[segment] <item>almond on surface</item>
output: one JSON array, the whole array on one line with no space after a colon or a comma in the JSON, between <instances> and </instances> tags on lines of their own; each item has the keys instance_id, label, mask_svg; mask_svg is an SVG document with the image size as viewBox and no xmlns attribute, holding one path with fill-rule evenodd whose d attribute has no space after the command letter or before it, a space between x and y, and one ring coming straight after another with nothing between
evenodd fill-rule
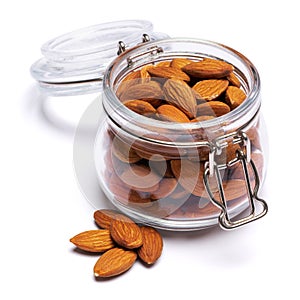
<instances>
[{"instance_id":1,"label":"almond on surface","mask_svg":"<svg viewBox=\"0 0 300 300\"><path fill-rule=\"evenodd\" d=\"M129 218L125 216L119 216L119 217L111 221L110 231L112 239L119 245L128 249L132 249L140 247L143 243L143 240L141 231L138 225Z\"/></svg>"},{"instance_id":2,"label":"almond on surface","mask_svg":"<svg viewBox=\"0 0 300 300\"><path fill-rule=\"evenodd\" d=\"M193 91L184 81L176 79L170 79L165 82L165 83L163 87L163 90L165 94L165 98L168 103L173 105L177 107L183 111L188 117L192 118L196 116L196 106L197 104L196 97Z\"/></svg>"},{"instance_id":3,"label":"almond on surface","mask_svg":"<svg viewBox=\"0 0 300 300\"><path fill-rule=\"evenodd\" d=\"M97 261L94 267L94 277L102 277L104 278L119 275L123 273L132 267L137 258L136 252L130 250L126 250L119 248L113 248L104 253Z\"/></svg>"},{"instance_id":4,"label":"almond on surface","mask_svg":"<svg viewBox=\"0 0 300 300\"><path fill-rule=\"evenodd\" d=\"M103 230L91 230L80 233L76 235L72 238L70 240L76 247L85 251L92 252L103 252L110 249L114 247L115 245L110 235L110 231L106 229L101 229Z\"/></svg>"},{"instance_id":5,"label":"almond on surface","mask_svg":"<svg viewBox=\"0 0 300 300\"><path fill-rule=\"evenodd\" d=\"M143 244L137 251L139 258L147 264L154 264L158 259L161 255L163 248L163 241L161 236L159 232L153 228L147 226L143 226L142 225L141 230L143 237Z\"/></svg>"},{"instance_id":6,"label":"almond on surface","mask_svg":"<svg viewBox=\"0 0 300 300\"><path fill-rule=\"evenodd\" d=\"M94 212L94 220L98 226L105 229L109 229L110 227L111 221L117 217L120 213L118 211L109 209L102 209Z\"/></svg>"},{"instance_id":7,"label":"almond on surface","mask_svg":"<svg viewBox=\"0 0 300 300\"><path fill-rule=\"evenodd\" d=\"M234 69L235 68L231 65L223 61L217 60L215 59L205 58L202 60L197 62L193 62L183 67L182 70L191 76L202 79L216 79L228 76Z\"/></svg>"}]
</instances>

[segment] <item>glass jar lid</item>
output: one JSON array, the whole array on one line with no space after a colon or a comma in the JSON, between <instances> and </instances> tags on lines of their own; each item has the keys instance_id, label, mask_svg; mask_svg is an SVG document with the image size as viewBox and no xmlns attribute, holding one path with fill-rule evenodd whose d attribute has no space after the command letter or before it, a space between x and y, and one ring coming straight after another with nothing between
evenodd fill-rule
<instances>
[{"instance_id":1,"label":"glass jar lid","mask_svg":"<svg viewBox=\"0 0 300 300\"><path fill-rule=\"evenodd\" d=\"M39 85L43 91L58 96L63 95L86 94L84 93L98 92L102 90L102 82L103 76L107 67L112 60L116 58L118 50L118 45L119 41L124 41L126 48L130 48L142 42L142 35L147 34L152 41L169 37L166 34L153 32L153 26L151 22L144 20L125 20L100 24L84 28L62 35L50 40L41 46L41 50L43 57L31 65L31 75L38 81Z\"/></svg>"}]
</instances>

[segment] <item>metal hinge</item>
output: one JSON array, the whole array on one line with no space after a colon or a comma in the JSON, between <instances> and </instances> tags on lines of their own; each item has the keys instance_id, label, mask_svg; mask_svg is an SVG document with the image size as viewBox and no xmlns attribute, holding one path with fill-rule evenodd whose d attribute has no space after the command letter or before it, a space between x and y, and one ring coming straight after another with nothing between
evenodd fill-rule
<instances>
[{"instance_id":1,"label":"metal hinge","mask_svg":"<svg viewBox=\"0 0 300 300\"><path fill-rule=\"evenodd\" d=\"M128 66L131 66L134 62L150 55L153 56L163 52L163 48L161 47L155 46L151 46L151 47L142 53L129 57L127 59ZM123 41L119 41L118 46L118 50L117 54L119 55L126 51L127 49L125 44ZM145 34L143 34L142 37L142 43L146 43L150 41L150 39L149 35Z\"/></svg>"}]
</instances>

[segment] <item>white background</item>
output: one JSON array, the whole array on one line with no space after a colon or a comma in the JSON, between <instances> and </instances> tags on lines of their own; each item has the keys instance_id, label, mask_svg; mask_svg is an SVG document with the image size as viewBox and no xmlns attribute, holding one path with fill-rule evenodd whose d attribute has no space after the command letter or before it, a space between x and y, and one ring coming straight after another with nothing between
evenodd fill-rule
<instances>
[{"instance_id":1,"label":"white background","mask_svg":"<svg viewBox=\"0 0 300 300\"><path fill-rule=\"evenodd\" d=\"M0 245L0 299L13 299L115 299L259 299L268 298L299 299L299 252L299 156L298 139L300 103L299 94L299 34L300 22L297 1L288 0L282 1L201 1L167 2L162 0L138 1L129 0L117 1L40 1L28 0L3 2L0 15L1 46L0 81L1 97L0 120L1 153L0 170L1 174ZM247 56L258 68L262 82L263 110L269 133L270 151L268 175L261 195L269 202L270 210L265 218L235 231L225 232L218 228L199 232L187 233L164 232L164 249L162 257L153 267L147 268L138 262L125 275L109 280L95 281L92 270L98 255L84 255L75 251L68 238L82 231L95 228L92 217L94 209L81 193L75 178L72 159L73 141L76 125L85 109L96 96L91 95L78 99L46 99L41 96L29 72L30 65L41 56L39 49L42 43L58 35L79 28L104 22L123 19L146 19L153 22L155 30L168 33L171 37L196 37L217 41L233 47Z\"/></svg>"}]
</instances>

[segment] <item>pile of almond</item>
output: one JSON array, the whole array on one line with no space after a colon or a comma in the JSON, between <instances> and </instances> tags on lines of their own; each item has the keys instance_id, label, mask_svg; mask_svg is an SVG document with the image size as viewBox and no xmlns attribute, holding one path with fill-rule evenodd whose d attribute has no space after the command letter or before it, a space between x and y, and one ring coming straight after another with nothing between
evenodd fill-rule
<instances>
[{"instance_id":1,"label":"pile of almond","mask_svg":"<svg viewBox=\"0 0 300 300\"><path fill-rule=\"evenodd\" d=\"M139 114L149 117L164 121L184 123L191 122L197 122L224 115L239 106L246 98L246 94L241 88L241 82L235 74L233 66L224 61L208 58L196 62L186 58L176 58L171 61L165 61L161 62L156 65L147 65L136 71L132 72L124 78L117 90L117 94L121 102L128 108Z\"/></svg>"},{"instance_id":2,"label":"pile of almond","mask_svg":"<svg viewBox=\"0 0 300 300\"><path fill-rule=\"evenodd\" d=\"M101 278L110 277L121 274L130 269L138 257L145 263L149 265L154 264L161 255L163 246L162 238L158 231L151 227L147 226L139 226L128 217L116 211L107 209L95 210L94 217L95 222L101 229L85 231L74 236L70 240L77 248L89 252L103 253L94 266L94 275Z\"/></svg>"},{"instance_id":3,"label":"pile of almond","mask_svg":"<svg viewBox=\"0 0 300 300\"><path fill-rule=\"evenodd\" d=\"M204 218L216 218L221 211L212 204L203 182L203 176L205 165L209 158L209 147L200 145L196 147L185 147L177 146L176 135L164 128L159 132L145 138L129 134L117 126L109 125L103 139L108 143L101 151L103 158L103 177L107 190L112 193L115 204L128 207L146 216L170 220L198 220ZM208 58L197 61L192 61L186 58L175 58L170 61L163 61L153 65L147 65L130 73L121 81L116 90L116 95L120 98L120 103L136 113L159 121L183 123L197 122L199 128L184 131L177 139L185 139L192 144L208 140L206 131L201 127L202 121L208 120L219 117L235 109L247 98L244 91L246 84L232 65L224 61ZM248 200L244 172L241 164L237 163L226 168L221 171L223 187L228 207L233 208ZM260 140L259 118L255 118L245 131L251 143L251 156L261 176L264 165ZM236 158L236 150L245 150L242 143L233 143L229 140L226 147L222 148L215 156L215 161L219 164L226 164ZM215 199L220 199L218 186L214 177L210 181L210 189ZM227 134L221 124L213 131L214 136ZM250 173L250 178L254 184L254 175ZM159 142L148 142L153 139ZM143 135L143 127L140 134Z\"/></svg>"}]
</instances>

